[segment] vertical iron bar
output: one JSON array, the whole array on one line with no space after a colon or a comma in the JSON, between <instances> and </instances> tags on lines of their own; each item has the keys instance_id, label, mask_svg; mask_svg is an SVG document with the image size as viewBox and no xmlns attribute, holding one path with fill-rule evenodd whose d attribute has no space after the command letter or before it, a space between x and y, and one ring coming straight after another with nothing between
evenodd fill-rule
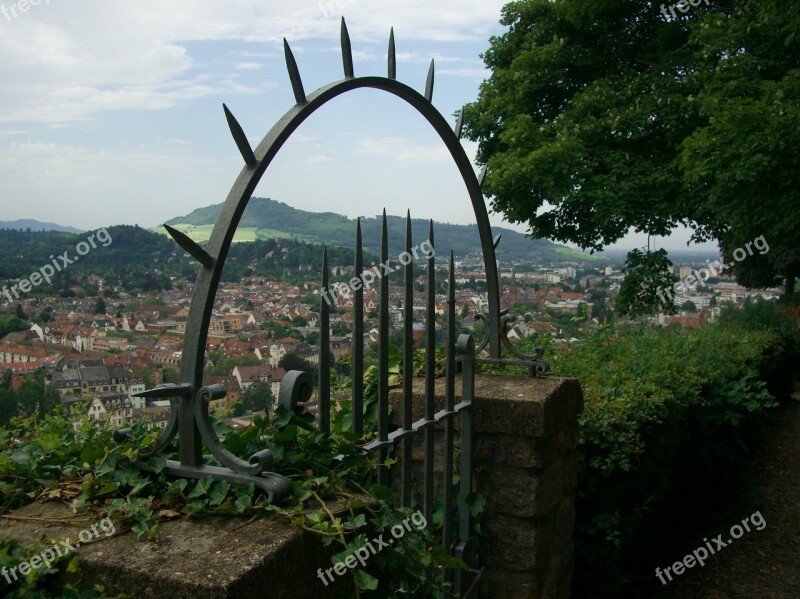
<instances>
[{"instance_id":1,"label":"vertical iron bar","mask_svg":"<svg viewBox=\"0 0 800 599\"><path fill-rule=\"evenodd\" d=\"M404 265L404 310L403 361L403 428L407 431L412 429L412 400L413 362L413 323L414 277L413 258L411 253L412 241L412 223L409 209L407 216L405 253L401 261L408 261ZM402 470L403 506L411 507L412 468L412 454L413 436L409 435L403 439Z\"/></svg>"},{"instance_id":2,"label":"vertical iron bar","mask_svg":"<svg viewBox=\"0 0 800 599\"><path fill-rule=\"evenodd\" d=\"M389 352L389 282L387 277L381 275L379 289L379 343L378 378L379 440L384 441L388 440L389 429L388 414L388 380L389 374L388 370ZM381 245L381 264L386 264L388 260L388 230L386 212L384 208L382 222ZM381 448L379 454L378 485L388 486L388 469L382 465L386 462L388 453L387 448ZM383 275L383 268L379 266L380 273Z\"/></svg>"},{"instance_id":3,"label":"vertical iron bar","mask_svg":"<svg viewBox=\"0 0 800 599\"><path fill-rule=\"evenodd\" d=\"M353 432L360 437L363 436L363 406L364 338L363 285L357 285L354 297L352 363L352 398ZM363 272L363 257L362 238L360 218L357 218L355 269L355 277L360 280Z\"/></svg>"},{"instance_id":4,"label":"vertical iron bar","mask_svg":"<svg viewBox=\"0 0 800 599\"><path fill-rule=\"evenodd\" d=\"M179 406L178 410L179 414L178 420L179 440L179 454L182 465L196 467L203 465L202 450L202 438L194 418L194 409L193 402L198 400L193 397L181 397L179 401ZM196 382L192 393L195 393L198 388Z\"/></svg>"},{"instance_id":5,"label":"vertical iron bar","mask_svg":"<svg viewBox=\"0 0 800 599\"><path fill-rule=\"evenodd\" d=\"M436 342L435 338L436 320L435 255L433 221L430 219L428 239L431 251L427 261L426 278L426 339L425 362L425 419L429 421L434 420L435 406L435 362ZM424 484L423 507L429 530L433 530L434 474L434 429L430 426L424 429Z\"/></svg>"},{"instance_id":6,"label":"vertical iron bar","mask_svg":"<svg viewBox=\"0 0 800 599\"><path fill-rule=\"evenodd\" d=\"M460 335L458 341L458 352L461 358L462 366L462 402L470 406L461 412L461 440L459 500L458 504L459 520L459 526L457 552L456 556L466 561L471 560L474 551L465 552L471 540L470 507L468 503L468 498L472 490L473 456L473 413L472 404L474 396L475 372L475 344L471 335ZM467 586L467 573L460 569L456 571L454 591L461 597ZM470 567L475 564L467 562Z\"/></svg>"},{"instance_id":7,"label":"vertical iron bar","mask_svg":"<svg viewBox=\"0 0 800 599\"><path fill-rule=\"evenodd\" d=\"M335 292L329 293L329 280L327 246L323 249L322 282L322 295L320 301L320 318L319 355L318 394L319 424L320 431L330 433L330 368L329 357L330 353L329 342L330 329L329 322L330 301L334 301Z\"/></svg>"},{"instance_id":8,"label":"vertical iron bar","mask_svg":"<svg viewBox=\"0 0 800 599\"><path fill-rule=\"evenodd\" d=\"M449 263L447 314L446 366L445 410L451 413L454 409L455 383L456 370L455 365L455 284L453 252L451 250ZM454 472L454 423L452 417L445 420L445 454L444 477L444 494L443 501L444 505L443 522L443 543L446 551L451 552L453 539L452 520L453 478Z\"/></svg>"}]
</instances>

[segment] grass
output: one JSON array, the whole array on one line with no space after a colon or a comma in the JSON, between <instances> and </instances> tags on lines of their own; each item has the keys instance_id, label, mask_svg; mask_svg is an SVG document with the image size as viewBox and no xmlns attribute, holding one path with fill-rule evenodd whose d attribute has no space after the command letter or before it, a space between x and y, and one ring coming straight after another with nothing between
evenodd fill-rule
<instances>
[{"instance_id":1,"label":"grass","mask_svg":"<svg viewBox=\"0 0 800 599\"><path fill-rule=\"evenodd\" d=\"M233 240L235 242L250 242L262 239L293 239L301 241L317 241L314 237L289 233L275 229L251 227L238 227ZM176 229L187 235L196 242L201 243L209 240L213 231L214 225L194 225L183 223L171 225ZM166 230L162 227L156 227L153 231L167 236Z\"/></svg>"}]
</instances>

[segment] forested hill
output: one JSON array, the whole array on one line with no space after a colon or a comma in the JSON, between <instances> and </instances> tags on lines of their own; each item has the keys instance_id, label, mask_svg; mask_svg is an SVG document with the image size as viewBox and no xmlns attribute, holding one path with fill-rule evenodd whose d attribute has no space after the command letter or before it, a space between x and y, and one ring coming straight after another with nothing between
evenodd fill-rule
<instances>
[{"instance_id":1,"label":"forested hill","mask_svg":"<svg viewBox=\"0 0 800 599\"><path fill-rule=\"evenodd\" d=\"M196 274L196 267L171 240L136 226L114 226L97 231L76 234L54 231L34 231L0 230L0 284L26 277L48 265L53 266L52 286L42 285L33 288L33 294L66 294L70 287L83 285L88 277L93 275L102 278L108 286L120 288L131 293L162 290L171 287L170 277ZM88 240L93 233L94 247Z\"/></svg>"},{"instance_id":2,"label":"forested hill","mask_svg":"<svg viewBox=\"0 0 800 599\"><path fill-rule=\"evenodd\" d=\"M105 229L78 234L47 231L0 230L0 287L27 278L45 266L57 264L60 269L52 277L52 284L35 285L27 296L74 296L76 286L89 296L99 292L97 278L102 279L104 289L124 291L130 294L161 291L195 280L199 267L171 238L134 226L113 226ZM235 281L246 275L257 274L275 280L307 281L318 280L323 251L319 245L292 239L270 239L234 244L230 250L223 274L224 281ZM351 249L329 247L328 253L332 265L352 264L353 254ZM94 248L86 241L94 233ZM66 263L60 258L66 253Z\"/></svg>"},{"instance_id":3,"label":"forested hill","mask_svg":"<svg viewBox=\"0 0 800 599\"><path fill-rule=\"evenodd\" d=\"M277 201L264 198L253 198L247 208L237 231L237 241L273 238L289 238L349 248L353 246L355 234L355 220L330 212L314 213L296 209ZM544 240L532 240L513 230L494 227L493 235L503 234L497 254L499 260L520 259L535 260L543 264L572 259L590 261L592 257L579 251ZM435 223L434 232L437 249L448 252L452 249L458 257L480 250L477 226ZM223 205L219 204L198 209L187 215L166 222L199 242L206 241ZM405 223L402 217L390 216L388 220L391 254L395 256L403 250ZM377 253L379 247L380 217L362 219L363 236L365 248ZM428 238L428 220L417 219L412 221L415 244Z\"/></svg>"}]
</instances>

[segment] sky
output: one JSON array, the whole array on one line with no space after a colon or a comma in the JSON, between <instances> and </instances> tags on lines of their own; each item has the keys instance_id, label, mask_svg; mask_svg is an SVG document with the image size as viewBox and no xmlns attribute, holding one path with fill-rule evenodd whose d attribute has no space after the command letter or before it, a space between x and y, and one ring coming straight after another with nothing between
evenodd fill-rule
<instances>
[{"instance_id":1,"label":"sky","mask_svg":"<svg viewBox=\"0 0 800 599\"><path fill-rule=\"evenodd\" d=\"M295 102L283 56L283 37L290 41L307 93L343 77L339 37L341 16L346 18L353 49L356 75L385 75L389 30L394 27L397 51L397 79L423 92L430 60L436 60L433 105L454 124L456 111L477 97L480 84L488 75L479 56L488 48L490 37L504 32L499 20L503 0L291 0L174 0L170 1L38 0L0 0L0 220L33 219L86 229L132 223L149 228L202 207L223 202L242 167L242 159L230 135L222 108L223 101L238 119L253 147ZM458 224L475 223L463 182L438 136L415 110L393 96L373 90L358 90L335 99L302 125L280 152L253 195L272 198L302 210L336 212L352 218L388 212ZM690 232L683 230L656 242L659 248L685 249ZM632 233L612 248L645 246L646 236ZM506 223L500 214L491 214L492 224L525 232L525 226ZM463 141L467 153L474 159L476 144Z\"/></svg>"}]
</instances>

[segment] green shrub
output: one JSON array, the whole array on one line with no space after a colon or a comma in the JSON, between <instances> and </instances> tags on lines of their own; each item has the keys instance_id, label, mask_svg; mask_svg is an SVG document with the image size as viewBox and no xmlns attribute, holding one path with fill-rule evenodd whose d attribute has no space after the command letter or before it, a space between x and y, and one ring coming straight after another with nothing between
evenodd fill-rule
<instances>
[{"instance_id":1,"label":"green shrub","mask_svg":"<svg viewBox=\"0 0 800 599\"><path fill-rule=\"evenodd\" d=\"M781 400L786 399L797 381L798 373L797 365L800 364L800 320L797 308L786 304L769 302L761 298L754 302L748 301L740 308L729 306L722 311L720 321L722 325L734 329L769 331L774 334L776 340L765 355L760 367L761 375L767 383L771 393Z\"/></svg>"},{"instance_id":2,"label":"green shrub","mask_svg":"<svg viewBox=\"0 0 800 599\"><path fill-rule=\"evenodd\" d=\"M677 541L675 530L695 530L716 497L715 491L723 489L736 479L754 423L765 410L777 405L760 374L765 359L772 355L776 333L725 326L713 326L698 330L654 329L647 327L620 328L612 335L593 338L567 352L550 354L554 375L579 377L584 391L585 408L580 417L579 473L576 532L576 596L612 596L622 588L628 575L636 573L667 547L667 540Z\"/></svg>"}]
</instances>

